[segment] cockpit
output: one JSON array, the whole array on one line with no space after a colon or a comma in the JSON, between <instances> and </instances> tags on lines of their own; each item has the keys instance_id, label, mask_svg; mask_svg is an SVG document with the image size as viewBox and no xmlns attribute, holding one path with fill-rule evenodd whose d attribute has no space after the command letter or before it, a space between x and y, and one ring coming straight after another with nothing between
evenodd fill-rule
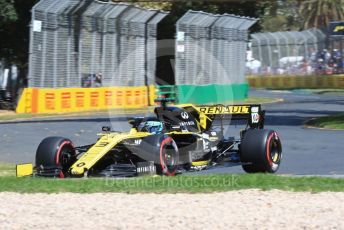
<instances>
[{"instance_id":1,"label":"cockpit","mask_svg":"<svg viewBox=\"0 0 344 230\"><path fill-rule=\"evenodd\" d=\"M140 132L148 132L154 134L161 133L163 130L163 123L159 121L143 121L138 125L137 130Z\"/></svg>"}]
</instances>

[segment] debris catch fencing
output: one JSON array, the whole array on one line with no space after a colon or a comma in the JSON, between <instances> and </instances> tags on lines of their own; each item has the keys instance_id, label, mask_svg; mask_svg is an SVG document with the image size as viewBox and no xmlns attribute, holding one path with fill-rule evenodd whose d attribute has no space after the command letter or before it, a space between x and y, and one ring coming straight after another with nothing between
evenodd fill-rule
<instances>
[{"instance_id":1,"label":"debris catch fencing","mask_svg":"<svg viewBox=\"0 0 344 230\"><path fill-rule=\"evenodd\" d=\"M29 87L49 88L72 87L93 87L97 81L96 75L101 75L101 80L98 79L98 85L107 86L139 86L153 84L155 80L156 56L156 36L157 25L168 13L160 11L144 9L129 4L82 0L41 0L32 9L32 18L30 36L29 81Z\"/></svg>"},{"instance_id":2,"label":"debris catch fencing","mask_svg":"<svg viewBox=\"0 0 344 230\"><path fill-rule=\"evenodd\" d=\"M327 50L324 50L326 46L326 35L321 30L315 29L308 29L310 30L298 31L292 31L268 33L259 33L251 34L252 39L251 48L252 52L248 59L247 67L251 75L260 74L264 75L287 74L297 75L312 74L313 72L321 70L325 67L326 55Z\"/></svg>"},{"instance_id":3,"label":"debris catch fencing","mask_svg":"<svg viewBox=\"0 0 344 230\"><path fill-rule=\"evenodd\" d=\"M183 85L234 84L245 82L245 58L248 41L248 30L256 21L256 19L228 14L218 15L195 11L190 10L182 17L178 20L177 25L176 50L176 85Z\"/></svg>"}]
</instances>

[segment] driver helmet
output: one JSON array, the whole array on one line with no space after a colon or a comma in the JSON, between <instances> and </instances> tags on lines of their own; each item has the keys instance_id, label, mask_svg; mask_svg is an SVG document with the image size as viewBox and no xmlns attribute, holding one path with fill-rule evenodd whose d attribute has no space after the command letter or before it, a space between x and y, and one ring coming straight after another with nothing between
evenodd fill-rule
<instances>
[{"instance_id":1,"label":"driver helmet","mask_svg":"<svg viewBox=\"0 0 344 230\"><path fill-rule=\"evenodd\" d=\"M139 131L145 131L147 132L156 134L157 133L162 132L163 128L162 122L158 121L146 121L141 123L138 128Z\"/></svg>"}]
</instances>

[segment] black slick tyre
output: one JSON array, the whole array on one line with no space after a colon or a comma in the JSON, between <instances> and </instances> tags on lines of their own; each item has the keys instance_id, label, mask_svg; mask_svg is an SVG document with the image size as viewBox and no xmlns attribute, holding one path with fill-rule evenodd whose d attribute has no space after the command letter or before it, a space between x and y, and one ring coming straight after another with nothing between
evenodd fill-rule
<instances>
[{"instance_id":1,"label":"black slick tyre","mask_svg":"<svg viewBox=\"0 0 344 230\"><path fill-rule=\"evenodd\" d=\"M173 138L169 137L163 137L160 142L159 158L160 162L156 165L157 167L157 172L160 174L168 176L173 176L176 174L178 167L179 157L179 153L178 148Z\"/></svg>"},{"instance_id":2,"label":"black slick tyre","mask_svg":"<svg viewBox=\"0 0 344 230\"><path fill-rule=\"evenodd\" d=\"M282 157L282 148L280 139L278 135L275 131L270 130L258 129L250 129L246 131L246 132L242 140L240 150L241 148L240 156L243 164L242 166L243 170L249 173L275 173L278 169L280 165Z\"/></svg>"},{"instance_id":3,"label":"black slick tyre","mask_svg":"<svg viewBox=\"0 0 344 230\"><path fill-rule=\"evenodd\" d=\"M36 152L36 167L38 171L41 170L43 176L45 174L44 170L49 171L49 169L61 169L57 170L58 174L50 173L52 172L46 173L47 176L51 176L63 178L68 176L68 171L70 167L76 160L76 152L72 142L69 139L61 137L48 137L43 139L39 145Z\"/></svg>"}]
</instances>

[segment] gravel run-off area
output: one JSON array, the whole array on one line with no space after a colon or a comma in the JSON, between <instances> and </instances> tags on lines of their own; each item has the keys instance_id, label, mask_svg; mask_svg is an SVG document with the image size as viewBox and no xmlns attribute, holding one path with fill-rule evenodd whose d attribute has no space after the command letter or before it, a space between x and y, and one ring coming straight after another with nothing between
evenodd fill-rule
<instances>
[{"instance_id":1,"label":"gravel run-off area","mask_svg":"<svg viewBox=\"0 0 344 230\"><path fill-rule=\"evenodd\" d=\"M241 190L229 192L204 194L134 194L112 193L79 194L71 193L47 194L36 194L0 193L0 229L132 229L344 229L344 193L326 192L319 193L299 192L288 192L276 190L269 191L251 190Z\"/></svg>"}]
</instances>

